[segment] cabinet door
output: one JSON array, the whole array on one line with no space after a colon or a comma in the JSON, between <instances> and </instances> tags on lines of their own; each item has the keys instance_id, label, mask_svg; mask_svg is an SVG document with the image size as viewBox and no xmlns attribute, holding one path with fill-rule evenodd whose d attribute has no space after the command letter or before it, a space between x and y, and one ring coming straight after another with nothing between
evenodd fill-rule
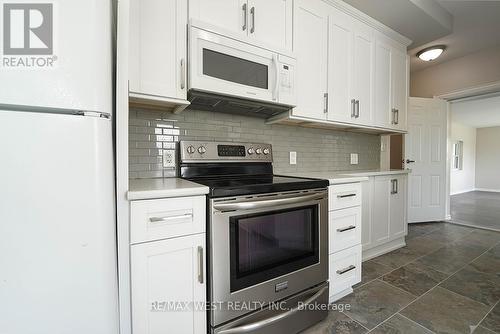
<instances>
[{"instance_id":1,"label":"cabinet door","mask_svg":"<svg viewBox=\"0 0 500 334\"><path fill-rule=\"evenodd\" d=\"M372 83L374 74L373 67L373 53L374 48L373 33L371 28L359 22L356 26L354 37L354 56L352 88L353 90L353 98L358 101L356 106L357 114L356 123L366 124L371 125L373 120L372 102Z\"/></svg>"},{"instance_id":2,"label":"cabinet door","mask_svg":"<svg viewBox=\"0 0 500 334\"><path fill-rule=\"evenodd\" d=\"M249 11L248 7L247 0L189 0L189 17L197 19L204 22L234 33L241 35L241 37L246 38L249 27L248 20L248 15ZM187 2L186 0L182 0L183 2Z\"/></svg>"},{"instance_id":3,"label":"cabinet door","mask_svg":"<svg viewBox=\"0 0 500 334\"><path fill-rule=\"evenodd\" d=\"M376 125L384 127L391 127L391 118L390 120L392 106L391 91L391 45L387 42L385 40L384 36L377 35L375 46L375 72L374 95L374 115Z\"/></svg>"},{"instance_id":4,"label":"cabinet door","mask_svg":"<svg viewBox=\"0 0 500 334\"><path fill-rule=\"evenodd\" d=\"M393 48L392 53L392 105L397 113L397 118L396 116L397 123L392 126L398 129L406 130L407 88L408 83L407 78L407 74L406 53L401 50Z\"/></svg>"},{"instance_id":5,"label":"cabinet door","mask_svg":"<svg viewBox=\"0 0 500 334\"><path fill-rule=\"evenodd\" d=\"M326 119L326 114L327 108L326 104L327 82L327 69L328 22L327 5L319 0L295 0L294 23L294 48L296 52L297 62L297 77L296 81L297 85L297 106L293 111L294 115L315 119Z\"/></svg>"},{"instance_id":6,"label":"cabinet door","mask_svg":"<svg viewBox=\"0 0 500 334\"><path fill-rule=\"evenodd\" d=\"M131 93L166 98L186 99L186 79L187 2L183 0L130 0L130 58L129 62L130 78L129 87Z\"/></svg>"},{"instance_id":7,"label":"cabinet door","mask_svg":"<svg viewBox=\"0 0 500 334\"><path fill-rule=\"evenodd\" d=\"M159 334L166 333L174 329L176 334L199 334L206 333L206 313L202 307L197 310L193 307L204 302L206 297L205 270L205 234L194 235L135 245L131 246L131 277L133 333L150 334ZM187 302L189 309L175 310L172 304L176 302L180 304Z\"/></svg>"},{"instance_id":8,"label":"cabinet door","mask_svg":"<svg viewBox=\"0 0 500 334\"><path fill-rule=\"evenodd\" d=\"M353 62L354 58L353 53L354 48L353 45L354 40L353 25L353 19L344 13L332 8L329 18L328 65L328 119L333 121L350 122L355 122L354 113L354 106L351 101L354 97L352 90L353 85L352 80Z\"/></svg>"},{"instance_id":9,"label":"cabinet door","mask_svg":"<svg viewBox=\"0 0 500 334\"><path fill-rule=\"evenodd\" d=\"M390 216L390 206L391 186L390 178L386 176L378 176L374 178L374 188L372 200L373 205L372 208L372 231L371 229L372 246L376 246L389 240L390 236L389 222Z\"/></svg>"},{"instance_id":10,"label":"cabinet door","mask_svg":"<svg viewBox=\"0 0 500 334\"><path fill-rule=\"evenodd\" d=\"M249 26L248 33L249 37L270 46L274 49L292 49L292 22L293 0L248 0L249 15L248 18Z\"/></svg>"},{"instance_id":11,"label":"cabinet door","mask_svg":"<svg viewBox=\"0 0 500 334\"><path fill-rule=\"evenodd\" d=\"M390 232L390 238L395 239L403 237L406 235L406 228L407 224L406 219L406 176L399 175L391 178L391 185L390 208L390 224L389 228Z\"/></svg>"}]
</instances>

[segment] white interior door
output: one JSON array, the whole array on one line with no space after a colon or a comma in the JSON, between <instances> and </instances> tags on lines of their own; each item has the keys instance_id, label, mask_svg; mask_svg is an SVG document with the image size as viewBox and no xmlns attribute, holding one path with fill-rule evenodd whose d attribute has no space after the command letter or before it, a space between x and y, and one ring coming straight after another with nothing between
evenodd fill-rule
<instances>
[{"instance_id":1,"label":"white interior door","mask_svg":"<svg viewBox=\"0 0 500 334\"><path fill-rule=\"evenodd\" d=\"M447 191L446 187L447 131L447 116L448 104L443 99L409 98L408 119L408 132L405 145L405 153L407 162L406 167L412 171L409 175L408 218L408 223L442 220L446 218L446 201Z\"/></svg>"}]
</instances>

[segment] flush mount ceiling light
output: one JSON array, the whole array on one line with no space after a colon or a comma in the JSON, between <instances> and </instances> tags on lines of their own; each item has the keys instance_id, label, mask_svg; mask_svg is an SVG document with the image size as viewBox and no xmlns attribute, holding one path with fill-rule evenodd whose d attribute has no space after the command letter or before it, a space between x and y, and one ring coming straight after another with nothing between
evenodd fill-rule
<instances>
[{"instance_id":1,"label":"flush mount ceiling light","mask_svg":"<svg viewBox=\"0 0 500 334\"><path fill-rule=\"evenodd\" d=\"M440 56L442 54L446 47L443 45L436 45L438 46L433 46L426 48L422 50L417 53L417 57L425 61L430 61L434 60Z\"/></svg>"}]
</instances>

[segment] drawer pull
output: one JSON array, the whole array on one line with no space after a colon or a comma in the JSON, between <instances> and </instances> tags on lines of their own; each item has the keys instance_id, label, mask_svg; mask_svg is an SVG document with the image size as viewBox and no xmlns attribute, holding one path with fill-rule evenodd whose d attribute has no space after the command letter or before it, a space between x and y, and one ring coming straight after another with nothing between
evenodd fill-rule
<instances>
[{"instance_id":1,"label":"drawer pull","mask_svg":"<svg viewBox=\"0 0 500 334\"><path fill-rule=\"evenodd\" d=\"M347 227L337 229L337 232L345 232L356 228L356 226L352 225Z\"/></svg>"},{"instance_id":2,"label":"drawer pull","mask_svg":"<svg viewBox=\"0 0 500 334\"><path fill-rule=\"evenodd\" d=\"M340 275L344 274L357 268L355 267L357 266L351 265L350 266L346 268L341 270L337 270L336 273Z\"/></svg>"},{"instance_id":3,"label":"drawer pull","mask_svg":"<svg viewBox=\"0 0 500 334\"><path fill-rule=\"evenodd\" d=\"M357 195L356 193L352 193L354 194L339 195L336 197L340 198L344 198L353 197Z\"/></svg>"},{"instance_id":4,"label":"drawer pull","mask_svg":"<svg viewBox=\"0 0 500 334\"><path fill-rule=\"evenodd\" d=\"M153 217L149 218L150 222L154 223L161 222L167 222L175 220L179 220L183 219L192 218L193 216L192 212L187 214L175 216L163 217Z\"/></svg>"}]
</instances>

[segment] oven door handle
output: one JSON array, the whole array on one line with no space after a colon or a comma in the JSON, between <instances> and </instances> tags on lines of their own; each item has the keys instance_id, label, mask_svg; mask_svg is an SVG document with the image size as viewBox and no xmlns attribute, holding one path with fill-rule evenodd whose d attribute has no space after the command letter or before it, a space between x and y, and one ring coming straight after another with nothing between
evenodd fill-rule
<instances>
[{"instance_id":1,"label":"oven door handle","mask_svg":"<svg viewBox=\"0 0 500 334\"><path fill-rule=\"evenodd\" d=\"M306 309L309 304L310 304L320 297L328 288L328 286L325 286L308 299L302 303L286 312L277 315L254 323L249 324L220 331L218 334L236 334L247 333L253 331L255 331L279 321L287 318L291 316L297 312Z\"/></svg>"},{"instance_id":2,"label":"oven door handle","mask_svg":"<svg viewBox=\"0 0 500 334\"><path fill-rule=\"evenodd\" d=\"M282 205L295 204L304 202L308 201L317 200L325 197L325 194L316 194L296 197L266 200L256 201L237 202L227 203L222 203L214 204L213 208L220 211L247 210L274 207L278 205Z\"/></svg>"}]
</instances>

